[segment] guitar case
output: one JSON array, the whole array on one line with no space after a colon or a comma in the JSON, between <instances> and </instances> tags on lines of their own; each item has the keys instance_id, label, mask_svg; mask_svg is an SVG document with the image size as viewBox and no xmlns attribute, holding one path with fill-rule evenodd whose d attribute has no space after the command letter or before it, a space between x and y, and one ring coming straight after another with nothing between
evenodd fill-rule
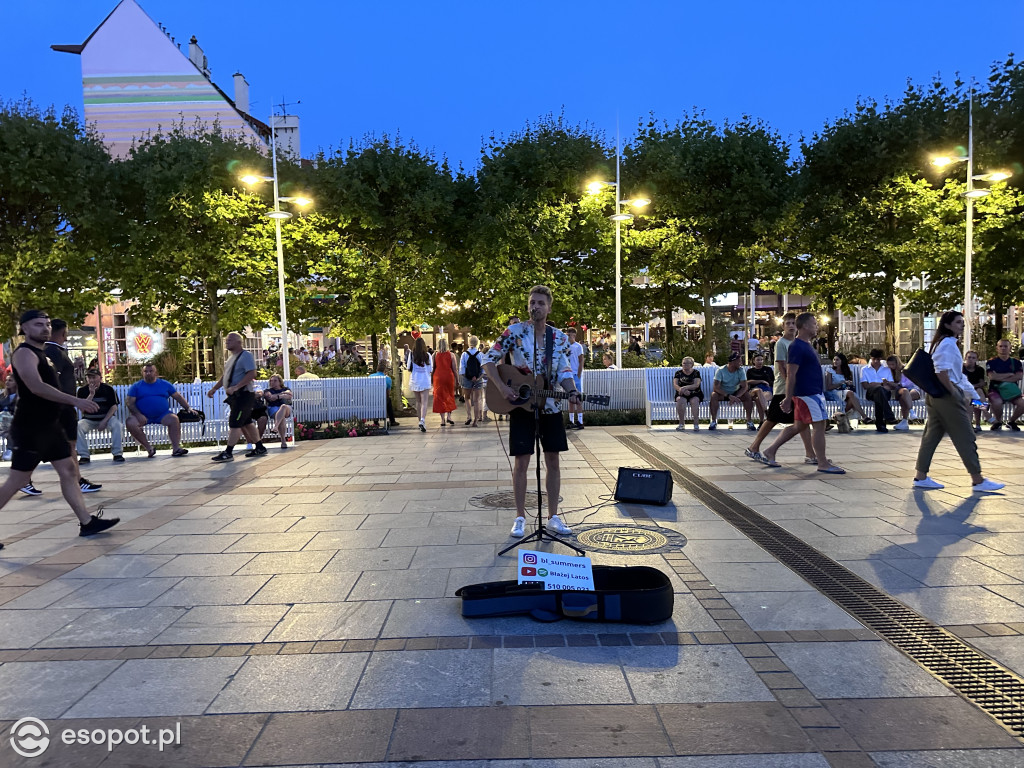
<instances>
[{"instance_id":1,"label":"guitar case","mask_svg":"<svg viewBox=\"0 0 1024 768\"><path fill-rule=\"evenodd\" d=\"M519 584L513 580L469 585L461 588L454 594L462 598L462 616L469 618L527 615L538 621L552 622L567 618L580 621L650 624L666 621L673 615L674 593L668 577L658 569L645 566L608 566L594 565L593 570L595 591L545 590L541 584Z\"/></svg>"}]
</instances>

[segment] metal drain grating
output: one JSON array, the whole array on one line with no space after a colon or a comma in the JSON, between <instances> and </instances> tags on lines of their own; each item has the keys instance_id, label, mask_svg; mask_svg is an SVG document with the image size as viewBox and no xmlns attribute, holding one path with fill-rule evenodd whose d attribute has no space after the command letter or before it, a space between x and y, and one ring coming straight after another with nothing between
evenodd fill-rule
<instances>
[{"instance_id":1,"label":"metal drain grating","mask_svg":"<svg viewBox=\"0 0 1024 768\"><path fill-rule=\"evenodd\" d=\"M653 464L672 471L677 483L814 587L917 663L994 718L1015 736L1024 737L1024 680L804 542L778 525L741 503L634 436L617 436L618 440Z\"/></svg>"},{"instance_id":2,"label":"metal drain grating","mask_svg":"<svg viewBox=\"0 0 1024 768\"><path fill-rule=\"evenodd\" d=\"M513 491L505 491L478 495L469 500L474 507L485 509L515 509L516 507ZM538 505L537 492L528 490L525 499L525 506L528 513L535 512ZM563 498L559 496L559 503Z\"/></svg>"}]
</instances>

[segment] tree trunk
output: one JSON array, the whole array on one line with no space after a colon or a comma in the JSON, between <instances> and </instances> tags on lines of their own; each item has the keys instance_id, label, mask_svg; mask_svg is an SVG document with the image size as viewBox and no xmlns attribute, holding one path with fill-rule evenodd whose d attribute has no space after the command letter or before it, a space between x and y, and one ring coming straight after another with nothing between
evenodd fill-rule
<instances>
[{"instance_id":1,"label":"tree trunk","mask_svg":"<svg viewBox=\"0 0 1024 768\"><path fill-rule=\"evenodd\" d=\"M392 401L396 414L402 407L402 372L398 358L396 345L397 335L397 311L398 297L396 291L393 287L389 289L387 298L389 315L388 320L389 343L391 347L391 361L393 376Z\"/></svg>"},{"instance_id":2,"label":"tree trunk","mask_svg":"<svg viewBox=\"0 0 1024 768\"><path fill-rule=\"evenodd\" d=\"M896 354L898 347L898 340L896 332L896 324L897 320L896 315L894 282L889 278L889 274L887 271L884 277L884 313L885 335L885 351L887 355Z\"/></svg>"},{"instance_id":3,"label":"tree trunk","mask_svg":"<svg viewBox=\"0 0 1024 768\"><path fill-rule=\"evenodd\" d=\"M376 371L376 367L378 363L378 337L376 333L372 333L370 336L371 348L371 357L369 363L369 367L374 371Z\"/></svg>"},{"instance_id":4,"label":"tree trunk","mask_svg":"<svg viewBox=\"0 0 1024 768\"><path fill-rule=\"evenodd\" d=\"M994 298L993 306L994 312L995 338L997 341L1002 339L1004 326L1003 323L1003 315L1005 310L1005 306L1001 297L997 295Z\"/></svg>"},{"instance_id":5,"label":"tree trunk","mask_svg":"<svg viewBox=\"0 0 1024 768\"><path fill-rule=\"evenodd\" d=\"M702 285L704 320L704 333L705 351L706 355L714 353L714 328L712 310L712 298L709 284L705 281Z\"/></svg>"},{"instance_id":6,"label":"tree trunk","mask_svg":"<svg viewBox=\"0 0 1024 768\"><path fill-rule=\"evenodd\" d=\"M836 355L836 331L837 327L836 318L836 305L835 296L830 294L826 298L826 312L830 320L827 326L827 341L828 355L830 360Z\"/></svg>"},{"instance_id":7,"label":"tree trunk","mask_svg":"<svg viewBox=\"0 0 1024 768\"><path fill-rule=\"evenodd\" d=\"M665 284L665 297L664 314L666 326L666 348L672 343L674 336L673 305L671 288Z\"/></svg>"}]
</instances>

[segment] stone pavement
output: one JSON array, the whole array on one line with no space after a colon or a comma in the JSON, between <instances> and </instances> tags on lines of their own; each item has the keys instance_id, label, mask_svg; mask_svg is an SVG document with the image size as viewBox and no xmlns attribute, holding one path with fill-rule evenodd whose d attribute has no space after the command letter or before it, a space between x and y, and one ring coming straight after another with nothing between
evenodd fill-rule
<instances>
[{"instance_id":1,"label":"stone pavement","mask_svg":"<svg viewBox=\"0 0 1024 768\"><path fill-rule=\"evenodd\" d=\"M947 441L931 474L948 486L943 492L913 492L909 483L920 433L829 435L829 455L851 472L843 477L820 475L802 461L798 442L780 451L781 469L769 469L742 457L748 432L676 432L670 427L591 428L572 434L563 463L562 507L570 524L622 524L674 533L665 552L591 555L598 564L651 564L669 574L675 587L675 616L657 626L536 622L524 617L464 620L454 591L464 584L515 577L514 555L494 556L507 543L512 511L495 507L509 489L509 464L492 424L489 429L398 430L390 436L305 443L267 458L214 466L210 449L197 449L186 459L135 459L117 466L97 456L86 474L106 487L87 500L125 521L108 535L79 540L50 468L37 473L44 497L14 499L0 518L0 716L0 766L301 766L351 764L654 768L1021 766L1023 744L986 713L895 648L734 527L682 482L668 507L608 504L617 466L649 466L649 454L673 459L692 478L760 514L1019 675L1024 674L1024 442L1010 434L979 436L985 473L1009 484L1003 494L977 496ZM37 717L48 726L51 742L40 757L17 756L8 737L15 720ZM130 737L180 732L180 746L65 744L119 729Z\"/></svg>"}]
</instances>

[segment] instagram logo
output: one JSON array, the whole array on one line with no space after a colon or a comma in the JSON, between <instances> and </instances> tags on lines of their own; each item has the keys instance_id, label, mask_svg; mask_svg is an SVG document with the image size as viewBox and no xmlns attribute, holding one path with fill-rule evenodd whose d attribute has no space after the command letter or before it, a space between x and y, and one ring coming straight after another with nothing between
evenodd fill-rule
<instances>
[{"instance_id":1,"label":"instagram logo","mask_svg":"<svg viewBox=\"0 0 1024 768\"><path fill-rule=\"evenodd\" d=\"M523 556L523 562L526 564L537 564L537 555L524 553Z\"/></svg>"}]
</instances>

